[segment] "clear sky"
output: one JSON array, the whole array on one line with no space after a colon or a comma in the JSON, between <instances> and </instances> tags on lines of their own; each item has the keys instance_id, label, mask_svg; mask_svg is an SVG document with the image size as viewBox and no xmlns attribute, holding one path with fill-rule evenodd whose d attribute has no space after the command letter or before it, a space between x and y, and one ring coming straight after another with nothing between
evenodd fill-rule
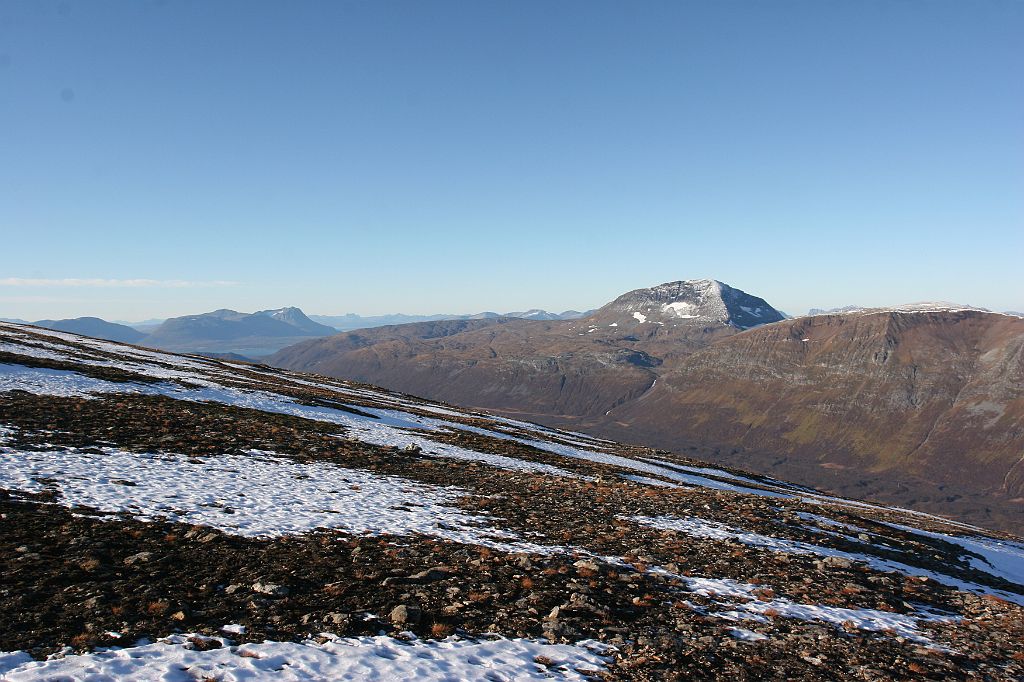
<instances>
[{"instance_id":1,"label":"clear sky","mask_svg":"<svg viewBox=\"0 0 1024 682\"><path fill-rule=\"evenodd\" d=\"M627 290L671 280L712 277L748 291L793 314L816 307L947 300L1024 311L1024 1L919 0L634 2L556 1L94 1L0 0L0 316L32 319L86 315L135 320L229 307L245 311L296 304L312 314L592 308Z\"/></svg>"}]
</instances>

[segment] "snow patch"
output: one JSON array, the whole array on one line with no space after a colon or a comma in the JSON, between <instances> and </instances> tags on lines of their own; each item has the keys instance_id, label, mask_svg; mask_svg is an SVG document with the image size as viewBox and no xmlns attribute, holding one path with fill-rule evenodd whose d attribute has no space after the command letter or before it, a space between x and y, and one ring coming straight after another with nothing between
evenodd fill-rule
<instances>
[{"instance_id":1,"label":"snow patch","mask_svg":"<svg viewBox=\"0 0 1024 682\"><path fill-rule=\"evenodd\" d=\"M678 488L681 486L661 480L643 476L624 474L619 474L619 477L623 479L651 486L673 488Z\"/></svg>"},{"instance_id":2,"label":"snow patch","mask_svg":"<svg viewBox=\"0 0 1024 682\"><path fill-rule=\"evenodd\" d=\"M678 301L663 305L663 311L672 313L679 318L689 319L693 319L697 318L698 307L691 303L683 301Z\"/></svg>"},{"instance_id":3,"label":"snow patch","mask_svg":"<svg viewBox=\"0 0 1024 682\"><path fill-rule=\"evenodd\" d=\"M681 517L663 516L657 517L633 516L624 518L653 528L678 531L694 537L716 540L733 540L746 545L791 554L811 554L824 557L836 557L862 563L872 569L884 572L899 573L910 576L923 576L958 590L997 596L1024 606L1024 583L1017 583L1021 590L1019 593L997 589L940 572L919 567L865 553L850 552L805 542L774 537L735 528L725 524L696 517ZM1006 577L992 567L975 564L974 567L994 577ZM871 545L864 545L867 550Z\"/></svg>"},{"instance_id":4,"label":"snow patch","mask_svg":"<svg viewBox=\"0 0 1024 682\"><path fill-rule=\"evenodd\" d=\"M382 682L480 680L506 681L559 680L583 681L606 667L609 647L587 639L574 645L550 644L529 639L495 639L476 641L452 637L441 641L400 640L384 636L345 638L322 635L327 641L280 642L270 641L198 651L190 646L189 635L173 635L153 643L127 648L116 648L34 662L25 652L0 653L0 673L5 681L18 682L109 680L123 679L192 682L200 679L278 681L371 680ZM229 646L231 641L215 638Z\"/></svg>"},{"instance_id":5,"label":"snow patch","mask_svg":"<svg viewBox=\"0 0 1024 682\"><path fill-rule=\"evenodd\" d=\"M964 537L926 531L898 524L886 523L885 525L926 537L942 540L959 546L974 556L967 555L970 564L976 569L1024 586L1024 544L1008 541L977 537Z\"/></svg>"},{"instance_id":6,"label":"snow patch","mask_svg":"<svg viewBox=\"0 0 1024 682\"><path fill-rule=\"evenodd\" d=\"M168 520L212 527L230 534L252 537L271 537L309 532L318 529L334 529L353 534L425 535L461 543L489 546L505 550L544 553L560 549L518 542L516 534L487 526L490 517L468 513L455 507L456 501L470 493L455 487L440 487L325 463L301 463L254 449L249 455L221 455L204 459L165 453L134 453L106 447L96 454L71 448L47 451L22 451L0 446L0 487L34 493L54 491L60 495L57 503L69 507L90 507L103 512L122 513L144 521Z\"/></svg>"},{"instance_id":7,"label":"snow patch","mask_svg":"<svg viewBox=\"0 0 1024 682\"><path fill-rule=\"evenodd\" d=\"M907 615L865 608L834 607L818 604L803 604L784 598L759 598L756 593L764 594L765 586L743 583L730 579L719 579L679 576L657 569L651 569L655 572L675 577L682 581L690 592L713 599L720 605L731 610L724 612L712 612L711 615L733 619L743 619L766 620L766 616L773 615L800 620L823 622L840 628L849 627L869 631L890 631L907 639L924 644L932 644L931 640L921 634L917 628L920 621L949 621L958 618L952 614L942 614L921 610L912 615Z\"/></svg>"},{"instance_id":8,"label":"snow patch","mask_svg":"<svg viewBox=\"0 0 1024 682\"><path fill-rule=\"evenodd\" d=\"M409 431L409 429L434 430L465 427L463 425L392 410L360 409L374 417L365 417L335 408L303 405L287 397L260 391L252 391L215 385L203 388L186 388L171 384L118 383L90 377L68 370L55 370L0 364L0 393L21 389L35 394L68 397L94 398L97 394L122 393L157 395L194 402L215 402L236 407L288 415L337 424L348 429L347 435L371 444L400 447L415 446L432 456L482 462L499 468L568 477L575 477L571 472L551 465L475 451L434 441Z\"/></svg>"},{"instance_id":9,"label":"snow patch","mask_svg":"<svg viewBox=\"0 0 1024 682\"><path fill-rule=\"evenodd\" d=\"M767 640L768 638L766 635L752 631L745 628L738 627L729 629L729 634L736 639L743 641L752 642Z\"/></svg>"}]
</instances>

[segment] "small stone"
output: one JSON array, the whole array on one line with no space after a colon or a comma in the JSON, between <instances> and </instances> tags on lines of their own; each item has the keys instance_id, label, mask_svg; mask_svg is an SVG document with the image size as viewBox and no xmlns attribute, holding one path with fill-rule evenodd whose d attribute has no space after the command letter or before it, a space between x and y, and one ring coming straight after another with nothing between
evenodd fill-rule
<instances>
[{"instance_id":1,"label":"small stone","mask_svg":"<svg viewBox=\"0 0 1024 682\"><path fill-rule=\"evenodd\" d=\"M218 649L223 646L219 640L212 638L197 636L193 636L188 639L188 642L194 650L201 651L207 651L213 649Z\"/></svg>"},{"instance_id":2,"label":"small stone","mask_svg":"<svg viewBox=\"0 0 1024 682\"><path fill-rule=\"evenodd\" d=\"M828 556L821 560L816 562L816 565L822 568L837 568L844 569L852 567L853 563L850 560L843 557L833 556Z\"/></svg>"},{"instance_id":3,"label":"small stone","mask_svg":"<svg viewBox=\"0 0 1024 682\"><path fill-rule=\"evenodd\" d=\"M442 566L437 566L421 572L408 576L407 580L411 582L431 582L447 578L450 574L450 570Z\"/></svg>"},{"instance_id":4,"label":"small stone","mask_svg":"<svg viewBox=\"0 0 1024 682\"><path fill-rule=\"evenodd\" d=\"M390 612L389 617L392 622L396 624L416 623L420 620L421 612L419 608L403 604L397 606Z\"/></svg>"},{"instance_id":5,"label":"small stone","mask_svg":"<svg viewBox=\"0 0 1024 682\"><path fill-rule=\"evenodd\" d=\"M127 566L150 561L152 557L152 552L144 551L127 557L123 560L123 564Z\"/></svg>"},{"instance_id":6,"label":"small stone","mask_svg":"<svg viewBox=\"0 0 1024 682\"><path fill-rule=\"evenodd\" d=\"M252 590L257 593L277 598L286 597L290 591L288 587L282 585L267 583L266 584L257 582L252 585Z\"/></svg>"}]
</instances>

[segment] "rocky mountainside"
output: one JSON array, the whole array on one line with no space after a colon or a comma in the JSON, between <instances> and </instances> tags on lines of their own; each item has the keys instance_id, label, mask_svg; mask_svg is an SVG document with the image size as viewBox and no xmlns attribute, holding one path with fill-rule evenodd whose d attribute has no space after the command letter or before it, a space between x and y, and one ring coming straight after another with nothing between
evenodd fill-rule
<instances>
[{"instance_id":1,"label":"rocky mountainside","mask_svg":"<svg viewBox=\"0 0 1024 682\"><path fill-rule=\"evenodd\" d=\"M678 326L682 325L729 326L745 329L781 320L785 317L762 299L714 280L691 280L674 282L628 292L598 310L588 319L597 324L613 324L634 327L641 324L652 324Z\"/></svg>"},{"instance_id":2,"label":"rocky mountainside","mask_svg":"<svg viewBox=\"0 0 1024 682\"><path fill-rule=\"evenodd\" d=\"M207 313L168 319L136 343L150 347L181 352L202 353L232 353L249 357L257 357L269 354L283 347L314 337L322 337L337 333L335 329L311 320L298 308L289 307L281 309L244 313L223 309Z\"/></svg>"},{"instance_id":3,"label":"rocky mountainside","mask_svg":"<svg viewBox=\"0 0 1024 682\"><path fill-rule=\"evenodd\" d=\"M854 494L858 488L876 498L965 516L979 522L1024 529L1024 322L1019 318L967 308L940 309L932 306L805 317L764 327L717 342L665 373L643 401L614 409L598 432L643 435L642 441L665 447L679 447L696 439L722 447L721 460Z\"/></svg>"},{"instance_id":4,"label":"rocky mountainside","mask_svg":"<svg viewBox=\"0 0 1024 682\"><path fill-rule=\"evenodd\" d=\"M848 308L836 313L786 320L765 302L715 281L675 282L625 294L584 319L571 322L521 322L429 339L411 339L398 326L357 347L332 346L331 340L316 340L281 350L268 361L282 367L371 382L423 396L525 416L541 422L671 449L687 448L706 457L850 495L950 514L991 527L1024 529L1024 493L1020 457L1024 449L1023 319L966 306L931 303L884 309ZM760 320L770 324L744 329Z\"/></svg>"},{"instance_id":5,"label":"rocky mountainside","mask_svg":"<svg viewBox=\"0 0 1024 682\"><path fill-rule=\"evenodd\" d=\"M506 320L501 324L430 337L419 336L414 326L402 325L377 330L352 332L360 341L355 345L343 337L309 341L284 349L265 360L275 366L375 383L418 395L487 408L545 415L599 416L618 405L642 396L657 378L659 365L670 365L717 338L733 335L762 319L766 323L782 316L763 300L717 282L704 280L672 283L631 292L579 320Z\"/></svg>"},{"instance_id":6,"label":"rocky mountainside","mask_svg":"<svg viewBox=\"0 0 1024 682\"><path fill-rule=\"evenodd\" d=\"M138 343L147 335L129 326L110 322L94 317L81 317L72 319L50 320L41 320L31 323L36 326L79 334L101 339L126 343Z\"/></svg>"},{"instance_id":7,"label":"rocky mountainside","mask_svg":"<svg viewBox=\"0 0 1024 682\"><path fill-rule=\"evenodd\" d=\"M1024 542L920 513L847 500L772 479L652 450L426 401L368 386L257 366L180 356L19 325L0 324L0 554L5 582L0 594L0 674L5 680L168 679L334 679L671 680L720 679L885 680L902 679L1015 680L1024 676Z\"/></svg>"}]
</instances>

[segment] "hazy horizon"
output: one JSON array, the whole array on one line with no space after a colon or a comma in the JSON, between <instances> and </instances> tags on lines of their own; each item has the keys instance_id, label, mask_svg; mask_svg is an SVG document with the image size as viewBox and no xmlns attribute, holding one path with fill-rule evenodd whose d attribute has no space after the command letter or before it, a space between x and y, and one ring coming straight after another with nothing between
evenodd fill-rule
<instances>
[{"instance_id":1,"label":"hazy horizon","mask_svg":"<svg viewBox=\"0 0 1024 682\"><path fill-rule=\"evenodd\" d=\"M293 306L299 308L307 315L330 317L354 314L363 317L371 317L395 315L425 316L440 315L472 315L488 312L507 313L541 309L551 313L560 313L572 310L582 312L599 308L627 290L616 293L601 301L586 305L553 306L527 305L509 307L493 306L472 310L448 309L441 307L421 311L399 310L389 310L366 312L351 309L322 311L293 302L284 302L277 305L235 306L214 304L210 307L199 309L190 309L170 314L149 314L133 317L123 317L105 316L89 310L81 310L63 315L8 315L5 309L0 309L0 318L16 318L32 321L47 319L64 319L90 316L125 324L136 324L175 317L200 314L222 309L229 309L244 313L251 313L261 310L270 310ZM777 309L795 317L806 315L810 309L833 309L851 305L858 305L866 308L894 306L908 303L931 302L953 303L986 308L994 312L1005 312L1009 311L1024 312L1024 306L997 308L970 301L935 298L910 300L829 302L798 309L779 305L756 290L746 289L729 282L723 282L755 296L760 296ZM115 287L109 283L99 288L111 288ZM662 284L658 282L632 289ZM86 299L82 299L82 306L90 302Z\"/></svg>"},{"instance_id":2,"label":"hazy horizon","mask_svg":"<svg viewBox=\"0 0 1024 682\"><path fill-rule=\"evenodd\" d=\"M1024 88L1024 4L1011 2L823 3L812 1L617 4L612 2L480 3L21 2L0 4L0 140L7 162L0 167L0 316L28 319L92 316L125 320L169 317L224 308L248 311L294 305L311 314L425 314L596 308L625 291L680 279L716 278L796 315L808 309L943 300L1001 310L1024 310Z\"/></svg>"}]
</instances>

